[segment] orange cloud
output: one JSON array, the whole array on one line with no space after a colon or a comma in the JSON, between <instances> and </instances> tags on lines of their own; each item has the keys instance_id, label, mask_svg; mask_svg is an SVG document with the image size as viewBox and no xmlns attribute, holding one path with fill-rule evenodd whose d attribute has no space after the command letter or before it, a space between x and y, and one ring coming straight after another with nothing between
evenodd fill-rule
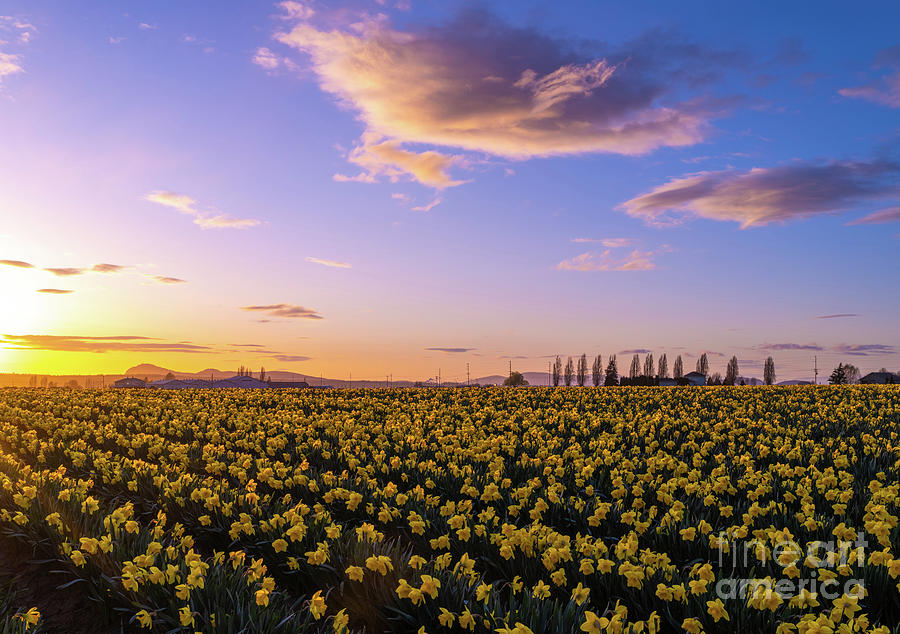
<instances>
[{"instance_id":1,"label":"orange cloud","mask_svg":"<svg viewBox=\"0 0 900 634\"><path fill-rule=\"evenodd\" d=\"M34 268L33 264L27 262L16 260L0 260L0 265L4 265L11 266L19 268Z\"/></svg>"},{"instance_id":2,"label":"orange cloud","mask_svg":"<svg viewBox=\"0 0 900 634\"><path fill-rule=\"evenodd\" d=\"M214 212L204 212L197 209L195 200L189 196L168 191L155 191L145 196L145 200L174 209L186 215L193 216L195 224L203 228L234 228L238 229L249 228L261 224L259 220L234 218L228 215Z\"/></svg>"},{"instance_id":3,"label":"orange cloud","mask_svg":"<svg viewBox=\"0 0 900 634\"><path fill-rule=\"evenodd\" d=\"M51 273L57 276L71 276L80 275L84 273L84 269L80 268L72 268L68 267L66 268L44 268L43 270Z\"/></svg>"},{"instance_id":4,"label":"orange cloud","mask_svg":"<svg viewBox=\"0 0 900 634\"><path fill-rule=\"evenodd\" d=\"M92 271L96 272L105 273L117 273L129 267L122 265L118 265L106 263L100 263L92 266Z\"/></svg>"},{"instance_id":5,"label":"orange cloud","mask_svg":"<svg viewBox=\"0 0 900 634\"><path fill-rule=\"evenodd\" d=\"M43 288L35 291L39 293L50 294L70 294L74 292L73 290L60 289L52 288Z\"/></svg>"},{"instance_id":6,"label":"orange cloud","mask_svg":"<svg viewBox=\"0 0 900 634\"><path fill-rule=\"evenodd\" d=\"M402 149L398 141L389 141L373 142L373 135L364 135L363 143L352 150L348 157L348 161L363 168L365 171L355 176L337 174L333 177L338 181L376 182L378 176L385 176L392 182L396 182L403 176L408 176L424 185L440 189L460 185L466 181L454 180L447 174L450 167L461 162L461 157L445 155L431 150L419 153Z\"/></svg>"},{"instance_id":7,"label":"orange cloud","mask_svg":"<svg viewBox=\"0 0 900 634\"><path fill-rule=\"evenodd\" d=\"M691 145L704 138L707 115L689 103L661 105L659 98L667 91L667 82L658 77L677 55L659 54L655 65L644 56L621 52L614 63L605 57L578 61L553 41L534 32L509 27L475 11L448 27L407 31L393 30L383 17L362 17L344 30L320 28L309 22L310 16L297 17L293 29L275 34L278 41L308 55L321 87L357 113L378 143L366 140L349 158L367 170L362 175L338 179L370 182L387 170L403 171L429 186L446 187L457 183L446 174L456 158L435 152L416 153L401 149L401 143L419 143L456 148L516 159L595 152L642 154L660 147ZM710 57L704 61L709 66L716 62Z\"/></svg>"}]
</instances>

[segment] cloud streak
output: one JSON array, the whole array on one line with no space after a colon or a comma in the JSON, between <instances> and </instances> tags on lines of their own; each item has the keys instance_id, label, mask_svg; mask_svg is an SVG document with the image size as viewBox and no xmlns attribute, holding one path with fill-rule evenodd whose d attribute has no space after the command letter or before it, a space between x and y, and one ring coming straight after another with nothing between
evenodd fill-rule
<instances>
[{"instance_id":1,"label":"cloud streak","mask_svg":"<svg viewBox=\"0 0 900 634\"><path fill-rule=\"evenodd\" d=\"M35 266L28 262L17 260L5 260L0 260L0 265L4 265L9 266L20 268L35 268Z\"/></svg>"},{"instance_id":2,"label":"cloud streak","mask_svg":"<svg viewBox=\"0 0 900 634\"><path fill-rule=\"evenodd\" d=\"M308 262L317 264L328 267L336 268L349 269L353 267L350 263L318 258L309 256L304 259Z\"/></svg>"},{"instance_id":3,"label":"cloud streak","mask_svg":"<svg viewBox=\"0 0 900 634\"><path fill-rule=\"evenodd\" d=\"M173 277L158 275L149 275L150 278L159 283L164 284L177 284L188 283L184 279Z\"/></svg>"},{"instance_id":4,"label":"cloud streak","mask_svg":"<svg viewBox=\"0 0 900 634\"><path fill-rule=\"evenodd\" d=\"M0 334L0 344L9 349L20 349L74 352L93 352L97 353L116 352L166 352L211 353L215 351L210 347L182 342L174 343L161 342L150 337L136 336L112 336L108 337L96 336L26 335Z\"/></svg>"},{"instance_id":5,"label":"cloud streak","mask_svg":"<svg viewBox=\"0 0 900 634\"><path fill-rule=\"evenodd\" d=\"M319 313L312 309L296 305L282 303L280 304L263 305L245 306L240 309L245 311L263 313L273 317L277 317L293 319L304 319L319 320L324 319Z\"/></svg>"},{"instance_id":6,"label":"cloud streak","mask_svg":"<svg viewBox=\"0 0 900 634\"><path fill-rule=\"evenodd\" d=\"M627 238L605 238L601 239L589 238L573 238L570 242L577 243L599 243L603 246L609 248L621 248L631 246L634 244L634 240Z\"/></svg>"},{"instance_id":7,"label":"cloud streak","mask_svg":"<svg viewBox=\"0 0 900 634\"><path fill-rule=\"evenodd\" d=\"M861 99L892 108L900 108L900 44L882 50L876 55L873 69L888 69L881 76L874 81L855 86L845 87L837 92L844 97Z\"/></svg>"},{"instance_id":8,"label":"cloud streak","mask_svg":"<svg viewBox=\"0 0 900 634\"><path fill-rule=\"evenodd\" d=\"M835 314L823 315L814 317L814 319L822 320L823 319L851 318L860 316L859 314L845 313L841 313L839 314Z\"/></svg>"},{"instance_id":9,"label":"cloud streak","mask_svg":"<svg viewBox=\"0 0 900 634\"><path fill-rule=\"evenodd\" d=\"M702 172L674 179L620 205L619 209L652 225L676 224L691 216L738 223L744 228L851 210L860 203L891 197L900 197L900 189L896 183L900 168L897 164L882 159L868 162L836 161L828 163L799 162L773 168L754 168L747 171L731 170Z\"/></svg>"},{"instance_id":10,"label":"cloud streak","mask_svg":"<svg viewBox=\"0 0 900 634\"><path fill-rule=\"evenodd\" d=\"M43 288L38 290L35 292L46 294L55 294L59 295L66 294L70 294L74 292L73 290L62 289L50 288Z\"/></svg>"},{"instance_id":11,"label":"cloud streak","mask_svg":"<svg viewBox=\"0 0 900 634\"><path fill-rule=\"evenodd\" d=\"M118 273L130 267L123 265L118 265L106 263L100 263L94 265L91 270L94 272L105 273Z\"/></svg>"},{"instance_id":12,"label":"cloud streak","mask_svg":"<svg viewBox=\"0 0 900 634\"><path fill-rule=\"evenodd\" d=\"M765 350L780 351L795 351L799 350L806 351L824 351L824 348L814 343L807 344L789 343L764 343L758 347Z\"/></svg>"},{"instance_id":13,"label":"cloud streak","mask_svg":"<svg viewBox=\"0 0 900 634\"><path fill-rule=\"evenodd\" d=\"M189 196L169 191L159 190L146 195L145 200L168 207L186 215L193 216L193 223L205 229L244 229L260 225L260 220L249 218L236 218L226 214L218 213L214 211L202 211L197 209L195 200Z\"/></svg>"},{"instance_id":14,"label":"cloud streak","mask_svg":"<svg viewBox=\"0 0 900 634\"><path fill-rule=\"evenodd\" d=\"M51 273L56 276L63 277L75 276L83 274L85 270L81 268L75 268L67 267L65 268L44 268L43 270Z\"/></svg>"},{"instance_id":15,"label":"cloud streak","mask_svg":"<svg viewBox=\"0 0 900 634\"><path fill-rule=\"evenodd\" d=\"M423 350L430 351L435 351L445 353L463 353L475 350L475 348L449 347L427 347Z\"/></svg>"}]
</instances>

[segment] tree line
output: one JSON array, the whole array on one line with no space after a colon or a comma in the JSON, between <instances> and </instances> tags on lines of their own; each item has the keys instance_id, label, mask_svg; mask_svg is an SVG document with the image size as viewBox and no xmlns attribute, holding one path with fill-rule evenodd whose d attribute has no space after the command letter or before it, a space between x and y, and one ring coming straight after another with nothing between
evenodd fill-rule
<instances>
[{"instance_id":1,"label":"tree line","mask_svg":"<svg viewBox=\"0 0 900 634\"><path fill-rule=\"evenodd\" d=\"M593 386L640 385L658 385L662 379L673 379L677 384L686 385L691 382L685 376L683 359L680 353L674 361L670 378L667 353L663 353L656 362L652 353L647 353L642 362L638 353L633 355L627 375L620 376L616 354L610 355L604 369L602 356L598 354L593 360L590 371L590 381ZM564 365L560 356L556 356L551 368L551 382L556 388L559 384L585 386L588 381L588 359L586 354L582 354L575 363L570 355ZM733 355L726 365L724 378L718 371L709 375L709 358L705 352L697 359L695 372L704 376L706 385L734 385L744 381L740 378L738 360ZM764 384L773 385L776 379L774 359L770 355L764 363Z\"/></svg>"}]
</instances>

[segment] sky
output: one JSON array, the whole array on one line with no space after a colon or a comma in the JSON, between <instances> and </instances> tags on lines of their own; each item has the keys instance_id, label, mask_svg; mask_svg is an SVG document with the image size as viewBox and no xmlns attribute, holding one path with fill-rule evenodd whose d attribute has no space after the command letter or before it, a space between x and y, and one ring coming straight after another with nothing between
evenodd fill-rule
<instances>
[{"instance_id":1,"label":"sky","mask_svg":"<svg viewBox=\"0 0 900 634\"><path fill-rule=\"evenodd\" d=\"M262 366L336 378L464 378L508 371L544 371L554 355L618 355L621 371L634 351L683 356L689 370L704 350L718 372L734 354L744 376L761 376L765 357L774 356L778 379L810 378L815 356L821 372L843 360L866 370L900 369L900 281L900 6L893 2L853 3L726 3L361 0L350 2L94 2L4 0L0 19L0 373L117 373L144 361L182 371Z\"/></svg>"}]
</instances>

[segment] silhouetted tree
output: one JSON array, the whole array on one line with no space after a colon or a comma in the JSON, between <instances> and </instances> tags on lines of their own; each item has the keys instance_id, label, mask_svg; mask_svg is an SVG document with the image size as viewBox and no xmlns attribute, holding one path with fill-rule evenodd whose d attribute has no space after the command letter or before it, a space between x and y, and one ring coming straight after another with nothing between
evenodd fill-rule
<instances>
[{"instance_id":1,"label":"silhouetted tree","mask_svg":"<svg viewBox=\"0 0 900 634\"><path fill-rule=\"evenodd\" d=\"M733 356L727 363L725 378L723 383L726 385L735 385L739 374L738 363L736 356Z\"/></svg>"},{"instance_id":2,"label":"silhouetted tree","mask_svg":"<svg viewBox=\"0 0 900 634\"><path fill-rule=\"evenodd\" d=\"M641 372L641 366L639 356L638 354L634 354L632 359L630 368L629 373L629 379L633 380L640 376Z\"/></svg>"},{"instance_id":3,"label":"silhouetted tree","mask_svg":"<svg viewBox=\"0 0 900 634\"><path fill-rule=\"evenodd\" d=\"M502 385L507 386L517 387L522 386L528 386L529 383L520 372L516 371L512 371L509 376Z\"/></svg>"},{"instance_id":4,"label":"silhouetted tree","mask_svg":"<svg viewBox=\"0 0 900 634\"><path fill-rule=\"evenodd\" d=\"M605 386L613 386L618 385L619 382L617 366L616 355L614 354L610 356L605 372L604 383Z\"/></svg>"},{"instance_id":5,"label":"silhouetted tree","mask_svg":"<svg viewBox=\"0 0 900 634\"><path fill-rule=\"evenodd\" d=\"M579 358L577 364L576 379L578 386L583 387L587 380L587 359L585 354L582 354Z\"/></svg>"},{"instance_id":6,"label":"silhouetted tree","mask_svg":"<svg viewBox=\"0 0 900 634\"><path fill-rule=\"evenodd\" d=\"M174 374L172 372L168 372L165 376L165 380L173 380L176 378Z\"/></svg>"},{"instance_id":7,"label":"silhouetted tree","mask_svg":"<svg viewBox=\"0 0 900 634\"><path fill-rule=\"evenodd\" d=\"M673 368L673 378L678 379L683 378L684 373L683 366L683 362L680 353L676 358Z\"/></svg>"},{"instance_id":8,"label":"silhouetted tree","mask_svg":"<svg viewBox=\"0 0 900 634\"><path fill-rule=\"evenodd\" d=\"M265 369L264 367L261 367L260 371L260 375L259 380L261 381L265 381L266 378Z\"/></svg>"},{"instance_id":9,"label":"silhouetted tree","mask_svg":"<svg viewBox=\"0 0 900 634\"><path fill-rule=\"evenodd\" d=\"M565 367L564 374L564 381L566 386L571 386L574 377L575 371L573 361L571 357L568 357Z\"/></svg>"},{"instance_id":10,"label":"silhouetted tree","mask_svg":"<svg viewBox=\"0 0 900 634\"><path fill-rule=\"evenodd\" d=\"M648 353L645 358L643 369L643 376L646 378L652 378L654 375L654 359L652 353Z\"/></svg>"},{"instance_id":11,"label":"silhouetted tree","mask_svg":"<svg viewBox=\"0 0 900 634\"><path fill-rule=\"evenodd\" d=\"M764 381L766 385L774 385L776 378L774 360L770 355L766 360L764 366Z\"/></svg>"},{"instance_id":12,"label":"silhouetted tree","mask_svg":"<svg viewBox=\"0 0 900 634\"><path fill-rule=\"evenodd\" d=\"M720 372L716 372L709 377L707 381L707 385L722 385L722 380Z\"/></svg>"},{"instance_id":13,"label":"silhouetted tree","mask_svg":"<svg viewBox=\"0 0 900 634\"><path fill-rule=\"evenodd\" d=\"M66 383L66 387L70 389L79 389L80 385L77 380L73 379L71 379Z\"/></svg>"},{"instance_id":14,"label":"silhouetted tree","mask_svg":"<svg viewBox=\"0 0 900 634\"><path fill-rule=\"evenodd\" d=\"M660 358L658 364L658 378L668 378L668 366L667 357L666 353L663 353Z\"/></svg>"},{"instance_id":15,"label":"silhouetted tree","mask_svg":"<svg viewBox=\"0 0 900 634\"><path fill-rule=\"evenodd\" d=\"M709 371L709 366L708 357L705 351L698 360L696 366L696 371L704 376L708 375Z\"/></svg>"},{"instance_id":16,"label":"silhouetted tree","mask_svg":"<svg viewBox=\"0 0 900 634\"><path fill-rule=\"evenodd\" d=\"M847 380L847 384L855 384L859 382L860 376L860 371L855 365L851 364L844 364L844 368ZM882 367L881 372L888 373L888 370Z\"/></svg>"},{"instance_id":17,"label":"silhouetted tree","mask_svg":"<svg viewBox=\"0 0 900 634\"><path fill-rule=\"evenodd\" d=\"M847 384L847 376L845 368L843 364L839 362L839 365L835 368L830 376L829 381L830 384L837 385Z\"/></svg>"},{"instance_id":18,"label":"silhouetted tree","mask_svg":"<svg viewBox=\"0 0 900 634\"><path fill-rule=\"evenodd\" d=\"M601 385L602 379L603 368L601 355L598 354L595 358L592 365L592 384L596 387Z\"/></svg>"},{"instance_id":19,"label":"silhouetted tree","mask_svg":"<svg viewBox=\"0 0 900 634\"><path fill-rule=\"evenodd\" d=\"M554 387L559 386L562 372L562 363L561 359L557 354L555 361L553 365L552 374L552 383Z\"/></svg>"}]
</instances>

